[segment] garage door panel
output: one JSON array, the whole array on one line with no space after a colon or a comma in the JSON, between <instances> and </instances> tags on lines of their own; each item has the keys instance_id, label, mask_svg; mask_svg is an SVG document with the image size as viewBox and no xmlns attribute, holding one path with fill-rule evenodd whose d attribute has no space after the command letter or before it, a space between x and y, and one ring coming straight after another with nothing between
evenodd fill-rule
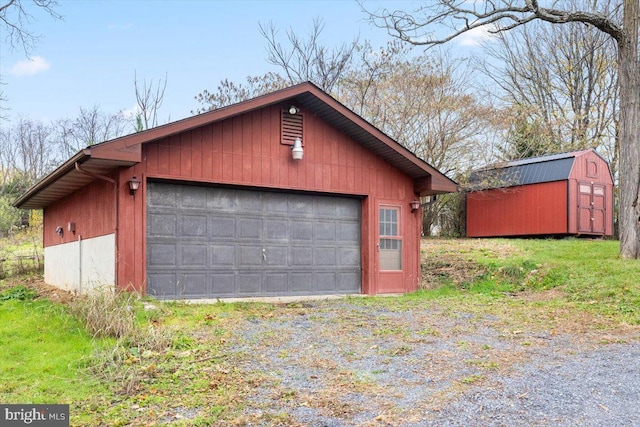
<instances>
[{"instance_id":1,"label":"garage door panel","mask_svg":"<svg viewBox=\"0 0 640 427\"><path fill-rule=\"evenodd\" d=\"M153 207L177 207L176 193L177 189L175 188L163 188L162 191L149 191L147 194L147 200L148 206Z\"/></svg>"},{"instance_id":2,"label":"garage door panel","mask_svg":"<svg viewBox=\"0 0 640 427\"><path fill-rule=\"evenodd\" d=\"M208 223L209 227L209 236L212 238L227 238L231 239L235 238L236 229L235 226L235 218L231 217L209 217Z\"/></svg>"},{"instance_id":3,"label":"garage door panel","mask_svg":"<svg viewBox=\"0 0 640 427\"><path fill-rule=\"evenodd\" d=\"M287 273L275 273L265 273L265 287L268 294L285 294L287 290L288 281L288 277Z\"/></svg>"},{"instance_id":4,"label":"garage door panel","mask_svg":"<svg viewBox=\"0 0 640 427\"><path fill-rule=\"evenodd\" d=\"M254 192L246 191L235 191L235 212L262 212L262 197L255 197Z\"/></svg>"},{"instance_id":5,"label":"garage door panel","mask_svg":"<svg viewBox=\"0 0 640 427\"><path fill-rule=\"evenodd\" d=\"M180 233L185 236L201 239L207 239L207 215L182 215L180 223Z\"/></svg>"},{"instance_id":6,"label":"garage door panel","mask_svg":"<svg viewBox=\"0 0 640 427\"><path fill-rule=\"evenodd\" d=\"M214 296L231 296L235 294L235 274L231 273L210 273L211 289L211 294Z\"/></svg>"},{"instance_id":7,"label":"garage door panel","mask_svg":"<svg viewBox=\"0 0 640 427\"><path fill-rule=\"evenodd\" d=\"M282 216L286 215L289 211L289 199L287 194L281 193L264 193L264 199L267 199L263 205L263 212L266 214L281 214Z\"/></svg>"},{"instance_id":8,"label":"garage door panel","mask_svg":"<svg viewBox=\"0 0 640 427\"><path fill-rule=\"evenodd\" d=\"M290 224L291 228L291 238L292 240L309 242L313 240L313 221L308 221L292 220Z\"/></svg>"},{"instance_id":9,"label":"garage door panel","mask_svg":"<svg viewBox=\"0 0 640 427\"><path fill-rule=\"evenodd\" d=\"M308 247L294 247L289 249L290 258L291 262L290 263L291 266L299 267L304 266L311 267L313 264L313 249Z\"/></svg>"},{"instance_id":10,"label":"garage door panel","mask_svg":"<svg viewBox=\"0 0 640 427\"><path fill-rule=\"evenodd\" d=\"M264 224L264 235L265 239L270 240L288 240L289 236L289 221L285 219L265 219Z\"/></svg>"},{"instance_id":11,"label":"garage door panel","mask_svg":"<svg viewBox=\"0 0 640 427\"><path fill-rule=\"evenodd\" d=\"M310 292L313 288L313 274L308 272L294 272L290 274L289 281L289 286L288 288L290 293L301 293Z\"/></svg>"},{"instance_id":12,"label":"garage door panel","mask_svg":"<svg viewBox=\"0 0 640 427\"><path fill-rule=\"evenodd\" d=\"M178 199L180 202L179 206L183 209L187 210L194 209L207 209L207 187L191 186L190 187L186 187L179 192L180 196Z\"/></svg>"},{"instance_id":13,"label":"garage door panel","mask_svg":"<svg viewBox=\"0 0 640 427\"><path fill-rule=\"evenodd\" d=\"M342 293L345 292L349 292L352 287L352 283L357 280L360 280L360 274L355 272L338 272L336 279L336 292Z\"/></svg>"},{"instance_id":14,"label":"garage door panel","mask_svg":"<svg viewBox=\"0 0 640 427\"><path fill-rule=\"evenodd\" d=\"M226 245L209 245L210 257L209 268L226 268L231 267L235 265L235 245L231 244Z\"/></svg>"},{"instance_id":15,"label":"garage door panel","mask_svg":"<svg viewBox=\"0 0 640 427\"><path fill-rule=\"evenodd\" d=\"M151 182L148 187L147 232L147 271L149 293L162 298L194 298L271 295L299 295L360 292L361 275L360 226L360 200L347 198L238 189L226 189Z\"/></svg>"},{"instance_id":16,"label":"garage door panel","mask_svg":"<svg viewBox=\"0 0 640 427\"><path fill-rule=\"evenodd\" d=\"M324 272L322 273L318 273L314 274L314 288L326 292L334 292L336 288L336 274L332 272Z\"/></svg>"},{"instance_id":17,"label":"garage door panel","mask_svg":"<svg viewBox=\"0 0 640 427\"><path fill-rule=\"evenodd\" d=\"M359 268L361 263L360 258L360 253L359 248L344 248L340 247L338 250L337 265L341 267L348 267Z\"/></svg>"},{"instance_id":18,"label":"garage door panel","mask_svg":"<svg viewBox=\"0 0 640 427\"><path fill-rule=\"evenodd\" d=\"M176 266L177 254L176 243L153 243L148 245L149 259L149 264L154 267L159 266L174 267Z\"/></svg>"},{"instance_id":19,"label":"garage door panel","mask_svg":"<svg viewBox=\"0 0 640 427\"><path fill-rule=\"evenodd\" d=\"M335 222L323 221L319 221L314 224L314 240L319 241L335 241L336 237L335 233L336 229L336 225Z\"/></svg>"},{"instance_id":20,"label":"garage door panel","mask_svg":"<svg viewBox=\"0 0 640 427\"><path fill-rule=\"evenodd\" d=\"M332 200L328 199L316 199L315 204L316 218L337 218L337 209L335 203L332 203Z\"/></svg>"},{"instance_id":21,"label":"garage door panel","mask_svg":"<svg viewBox=\"0 0 640 427\"><path fill-rule=\"evenodd\" d=\"M339 223L338 226L339 230L337 234L337 240L341 242L353 242L359 240L360 236L360 224L354 223Z\"/></svg>"},{"instance_id":22,"label":"garage door panel","mask_svg":"<svg viewBox=\"0 0 640 427\"><path fill-rule=\"evenodd\" d=\"M175 273L167 272L161 272L148 274L147 280L149 284L148 291L150 294L159 298L173 297L177 295L176 289L177 279Z\"/></svg>"},{"instance_id":23,"label":"garage door panel","mask_svg":"<svg viewBox=\"0 0 640 427\"><path fill-rule=\"evenodd\" d=\"M179 282L183 285L181 290L183 295L196 296L201 298L206 297L209 293L208 278L206 273L186 273L182 275L182 280Z\"/></svg>"},{"instance_id":24,"label":"garage door panel","mask_svg":"<svg viewBox=\"0 0 640 427\"><path fill-rule=\"evenodd\" d=\"M308 218L313 217L314 207L313 199L311 199L307 196L297 195L290 195L288 202L288 212L291 217L295 218L308 217Z\"/></svg>"},{"instance_id":25,"label":"garage door panel","mask_svg":"<svg viewBox=\"0 0 640 427\"><path fill-rule=\"evenodd\" d=\"M314 253L313 257L315 266L319 266L328 267L337 265L336 254L336 247L318 247L314 249Z\"/></svg>"},{"instance_id":26,"label":"garage door panel","mask_svg":"<svg viewBox=\"0 0 640 427\"><path fill-rule=\"evenodd\" d=\"M236 284L235 293L240 296L253 295L257 295L261 293L262 277L262 273L256 272L258 273L249 273L239 274L235 276L235 280Z\"/></svg>"},{"instance_id":27,"label":"garage door panel","mask_svg":"<svg viewBox=\"0 0 640 427\"><path fill-rule=\"evenodd\" d=\"M149 232L153 235L157 237L164 236L171 237L175 237L177 228L176 226L177 222L177 218L175 214L166 214L154 213L149 215L148 220L148 224Z\"/></svg>"},{"instance_id":28,"label":"garage door panel","mask_svg":"<svg viewBox=\"0 0 640 427\"><path fill-rule=\"evenodd\" d=\"M270 268L277 267L288 267L288 248L284 246L268 246L268 245L264 247L264 265Z\"/></svg>"},{"instance_id":29,"label":"garage door panel","mask_svg":"<svg viewBox=\"0 0 640 427\"><path fill-rule=\"evenodd\" d=\"M263 265L263 249L262 245L258 245L254 246L240 246L238 249L238 261L236 264L239 270L245 267L257 267L261 268Z\"/></svg>"},{"instance_id":30,"label":"garage door panel","mask_svg":"<svg viewBox=\"0 0 640 427\"><path fill-rule=\"evenodd\" d=\"M179 265L182 266L193 267L197 267L202 269L206 269L208 264L207 261L207 246L202 244L190 244L187 243L180 245L180 261Z\"/></svg>"},{"instance_id":31,"label":"garage door panel","mask_svg":"<svg viewBox=\"0 0 640 427\"><path fill-rule=\"evenodd\" d=\"M263 220L259 218L238 218L236 222L236 237L239 239L253 239L251 240L261 239L264 225L263 224Z\"/></svg>"},{"instance_id":32,"label":"garage door panel","mask_svg":"<svg viewBox=\"0 0 640 427\"><path fill-rule=\"evenodd\" d=\"M360 206L356 204L340 204L336 206L336 218L351 218L359 215L360 211Z\"/></svg>"}]
</instances>

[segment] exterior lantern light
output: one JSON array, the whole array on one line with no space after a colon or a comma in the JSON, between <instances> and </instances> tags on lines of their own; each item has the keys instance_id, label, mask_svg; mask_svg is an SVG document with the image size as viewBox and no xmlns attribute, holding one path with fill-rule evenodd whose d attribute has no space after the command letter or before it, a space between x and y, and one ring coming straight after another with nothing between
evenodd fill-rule
<instances>
[{"instance_id":1,"label":"exterior lantern light","mask_svg":"<svg viewBox=\"0 0 640 427\"><path fill-rule=\"evenodd\" d=\"M294 144L292 148L292 156L293 160L301 160L303 157L303 151L302 142L300 138L299 137L295 139Z\"/></svg>"},{"instance_id":2,"label":"exterior lantern light","mask_svg":"<svg viewBox=\"0 0 640 427\"><path fill-rule=\"evenodd\" d=\"M300 111L296 106L292 105L288 110L289 114L293 115L298 113Z\"/></svg>"},{"instance_id":3,"label":"exterior lantern light","mask_svg":"<svg viewBox=\"0 0 640 427\"><path fill-rule=\"evenodd\" d=\"M419 200L414 200L410 202L410 206L412 211L417 211L420 207L421 204Z\"/></svg>"},{"instance_id":4,"label":"exterior lantern light","mask_svg":"<svg viewBox=\"0 0 640 427\"><path fill-rule=\"evenodd\" d=\"M141 182L142 181L138 180L136 176L133 176L131 180L128 181L129 189L129 191L131 195L135 195L136 191L139 189Z\"/></svg>"}]
</instances>

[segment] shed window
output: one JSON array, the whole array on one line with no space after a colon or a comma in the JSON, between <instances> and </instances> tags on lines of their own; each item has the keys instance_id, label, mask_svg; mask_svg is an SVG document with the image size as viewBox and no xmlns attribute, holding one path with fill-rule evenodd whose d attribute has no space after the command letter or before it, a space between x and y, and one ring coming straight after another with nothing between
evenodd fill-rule
<instances>
[{"instance_id":1,"label":"shed window","mask_svg":"<svg viewBox=\"0 0 640 427\"><path fill-rule=\"evenodd\" d=\"M400 224L399 220L400 212L400 208L391 208L385 207L379 209L379 232L380 238L379 242L380 270L402 270L402 237L400 231Z\"/></svg>"},{"instance_id":2,"label":"shed window","mask_svg":"<svg viewBox=\"0 0 640 427\"><path fill-rule=\"evenodd\" d=\"M304 126L304 118L302 113L291 114L287 111L281 111L281 144L293 146L296 138L300 138L304 146L303 130Z\"/></svg>"},{"instance_id":3,"label":"shed window","mask_svg":"<svg viewBox=\"0 0 640 427\"><path fill-rule=\"evenodd\" d=\"M587 177L593 178L597 178L598 176L598 165L595 161L588 159L587 160Z\"/></svg>"}]
</instances>

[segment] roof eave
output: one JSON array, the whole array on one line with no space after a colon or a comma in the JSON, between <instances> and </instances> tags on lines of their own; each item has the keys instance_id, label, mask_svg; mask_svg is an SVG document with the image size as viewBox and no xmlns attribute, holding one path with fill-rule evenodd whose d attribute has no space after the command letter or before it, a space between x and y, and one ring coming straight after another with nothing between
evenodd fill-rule
<instances>
[{"instance_id":1,"label":"roof eave","mask_svg":"<svg viewBox=\"0 0 640 427\"><path fill-rule=\"evenodd\" d=\"M29 188L26 192L13 202L13 206L17 208L25 208L29 209L31 208L24 205L37 194L45 189L60 178L74 169L77 162L81 162L90 156L87 149L81 150L53 171L49 174L45 176L35 184Z\"/></svg>"}]
</instances>

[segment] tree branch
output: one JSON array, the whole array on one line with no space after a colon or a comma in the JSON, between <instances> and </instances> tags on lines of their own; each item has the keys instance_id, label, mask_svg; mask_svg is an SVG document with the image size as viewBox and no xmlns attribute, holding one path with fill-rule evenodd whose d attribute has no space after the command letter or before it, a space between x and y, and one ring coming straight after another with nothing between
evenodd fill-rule
<instances>
[{"instance_id":1,"label":"tree branch","mask_svg":"<svg viewBox=\"0 0 640 427\"><path fill-rule=\"evenodd\" d=\"M541 7L537 0L504 0L498 8L495 1L484 1L484 8L480 9L476 4L460 0L438 0L431 5L412 12L382 10L378 12L367 11L360 2L361 7L369 16L370 21L378 27L387 29L388 33L397 38L415 45L433 46L443 44L473 29L488 26L491 33L498 33L510 30L535 20L540 20L555 24L578 22L590 25L608 34L618 42L624 40L625 34L621 24L613 20L617 13L617 7L608 13L598 12L573 11ZM434 36L431 29L436 26L451 28L450 34L443 36Z\"/></svg>"}]
</instances>

